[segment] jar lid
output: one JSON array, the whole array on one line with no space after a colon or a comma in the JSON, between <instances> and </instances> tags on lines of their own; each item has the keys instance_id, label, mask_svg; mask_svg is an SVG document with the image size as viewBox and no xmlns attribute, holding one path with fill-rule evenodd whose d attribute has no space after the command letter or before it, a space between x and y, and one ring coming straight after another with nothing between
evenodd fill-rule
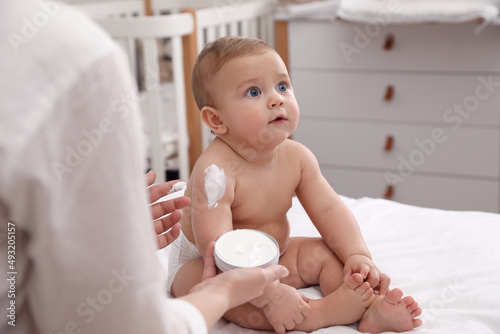
<instances>
[{"instance_id":1,"label":"jar lid","mask_svg":"<svg viewBox=\"0 0 500 334\"><path fill-rule=\"evenodd\" d=\"M279 260L279 245L273 237L266 233L260 231L248 229L238 229L223 234L216 242L214 252L215 263L221 271L227 271L238 268L247 267L259 267L263 268L273 264L277 264Z\"/></svg>"}]
</instances>

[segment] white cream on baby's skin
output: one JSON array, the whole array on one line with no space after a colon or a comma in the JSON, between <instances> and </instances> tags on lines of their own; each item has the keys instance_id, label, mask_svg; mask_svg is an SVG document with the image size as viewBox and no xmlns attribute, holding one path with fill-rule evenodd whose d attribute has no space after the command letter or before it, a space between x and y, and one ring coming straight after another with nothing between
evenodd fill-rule
<instances>
[{"instance_id":1,"label":"white cream on baby's skin","mask_svg":"<svg viewBox=\"0 0 500 334\"><path fill-rule=\"evenodd\" d=\"M218 202L224 195L226 187L227 182L227 178L224 172L224 169L220 168L217 165L213 164L204 170L205 175L205 182L204 189L208 202L207 206L209 209L214 208L218 206Z\"/></svg>"},{"instance_id":2,"label":"white cream on baby's skin","mask_svg":"<svg viewBox=\"0 0 500 334\"><path fill-rule=\"evenodd\" d=\"M278 259L279 255L279 248L275 240L268 235L259 231L245 230L236 230L228 232L223 235L217 240L214 251L219 259L226 264L236 267L256 267L271 263Z\"/></svg>"}]
</instances>

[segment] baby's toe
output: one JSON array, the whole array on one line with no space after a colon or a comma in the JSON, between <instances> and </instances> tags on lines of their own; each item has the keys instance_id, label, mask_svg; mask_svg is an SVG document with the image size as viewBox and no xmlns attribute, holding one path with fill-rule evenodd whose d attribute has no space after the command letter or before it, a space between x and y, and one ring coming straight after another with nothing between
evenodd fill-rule
<instances>
[{"instance_id":1,"label":"baby's toe","mask_svg":"<svg viewBox=\"0 0 500 334\"><path fill-rule=\"evenodd\" d=\"M412 323L414 327L415 328L421 326L423 322L422 321L421 319L414 319L413 318Z\"/></svg>"},{"instance_id":2,"label":"baby's toe","mask_svg":"<svg viewBox=\"0 0 500 334\"><path fill-rule=\"evenodd\" d=\"M385 295L384 300L390 303L391 304L397 304L401 299L403 295L403 291L398 288L396 288L391 290Z\"/></svg>"},{"instance_id":3,"label":"baby's toe","mask_svg":"<svg viewBox=\"0 0 500 334\"><path fill-rule=\"evenodd\" d=\"M372 304L375 299L376 299L376 295L374 293L372 288L371 288L367 290L363 296L363 301L366 307Z\"/></svg>"},{"instance_id":4,"label":"baby's toe","mask_svg":"<svg viewBox=\"0 0 500 334\"><path fill-rule=\"evenodd\" d=\"M371 290L370 284L368 282L364 282L355 289L355 292L360 295L364 295L370 288Z\"/></svg>"},{"instance_id":5,"label":"baby's toe","mask_svg":"<svg viewBox=\"0 0 500 334\"><path fill-rule=\"evenodd\" d=\"M415 303L411 305L407 307L407 308L410 313L412 317L416 317L421 315L422 313L422 309L417 305L419 304Z\"/></svg>"},{"instance_id":6,"label":"baby's toe","mask_svg":"<svg viewBox=\"0 0 500 334\"><path fill-rule=\"evenodd\" d=\"M351 275L346 282L347 289L354 290L363 284L363 280L362 276L358 273L354 273L356 274Z\"/></svg>"},{"instance_id":7,"label":"baby's toe","mask_svg":"<svg viewBox=\"0 0 500 334\"><path fill-rule=\"evenodd\" d=\"M407 306L408 306L416 304L417 308L418 306L418 305L415 301L413 297L409 296L404 297L401 301Z\"/></svg>"}]
</instances>

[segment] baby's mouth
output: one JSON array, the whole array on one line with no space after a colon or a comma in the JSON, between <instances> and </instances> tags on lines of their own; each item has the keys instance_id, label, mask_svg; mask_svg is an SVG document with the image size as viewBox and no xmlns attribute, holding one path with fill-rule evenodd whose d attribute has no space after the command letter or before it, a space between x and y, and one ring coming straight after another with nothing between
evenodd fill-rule
<instances>
[{"instance_id":1,"label":"baby's mouth","mask_svg":"<svg viewBox=\"0 0 500 334\"><path fill-rule=\"evenodd\" d=\"M287 120L283 115L281 115L277 117L270 122L271 123L279 123L283 122Z\"/></svg>"}]
</instances>

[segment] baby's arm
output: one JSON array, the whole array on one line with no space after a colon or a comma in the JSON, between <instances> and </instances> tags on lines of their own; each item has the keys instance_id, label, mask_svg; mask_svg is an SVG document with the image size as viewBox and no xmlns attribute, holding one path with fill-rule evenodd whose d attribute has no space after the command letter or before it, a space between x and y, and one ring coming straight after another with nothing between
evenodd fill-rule
<instances>
[{"instance_id":1,"label":"baby's arm","mask_svg":"<svg viewBox=\"0 0 500 334\"><path fill-rule=\"evenodd\" d=\"M192 228L197 247L200 253L204 255L210 242L216 240L223 234L229 231L233 230L231 206L234 198L235 181L233 176L224 171L223 166L219 167L215 165L203 164L203 161L199 161L194 168L190 179L191 187L191 218Z\"/></svg>"},{"instance_id":2,"label":"baby's arm","mask_svg":"<svg viewBox=\"0 0 500 334\"><path fill-rule=\"evenodd\" d=\"M323 176L320 170L317 160L310 150L296 142L301 165L301 179L296 191L297 196L312 221L325 241L331 249L345 265L344 272L346 278L353 273L359 272L370 284L374 288L380 288L381 295L387 290L389 283L387 275L381 275L380 271L374 264L369 250L363 238L357 222L353 214Z\"/></svg>"}]
</instances>

